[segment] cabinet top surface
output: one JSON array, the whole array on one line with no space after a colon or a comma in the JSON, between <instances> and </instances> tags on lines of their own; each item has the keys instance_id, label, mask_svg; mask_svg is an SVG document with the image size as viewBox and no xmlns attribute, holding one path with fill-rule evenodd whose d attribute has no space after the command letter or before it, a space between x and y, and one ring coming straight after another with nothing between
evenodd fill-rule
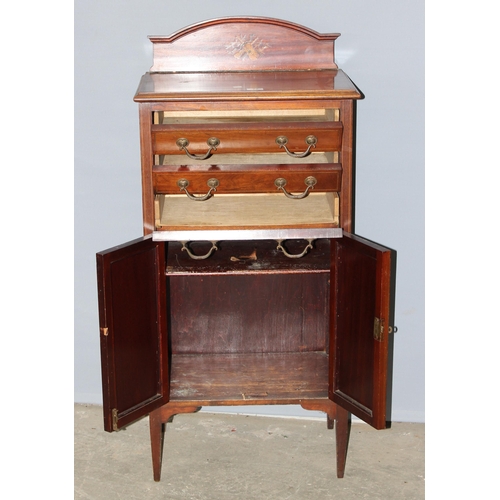
<instances>
[{"instance_id":1,"label":"cabinet top surface","mask_svg":"<svg viewBox=\"0 0 500 500\"><path fill-rule=\"evenodd\" d=\"M208 72L198 73L146 73L142 78L135 96L134 100L138 102L179 100L188 99L217 99L248 100L265 98L270 99L291 99L295 98L316 99L360 99L362 94L342 70L313 70L309 71L223 72L212 73Z\"/></svg>"}]
</instances>

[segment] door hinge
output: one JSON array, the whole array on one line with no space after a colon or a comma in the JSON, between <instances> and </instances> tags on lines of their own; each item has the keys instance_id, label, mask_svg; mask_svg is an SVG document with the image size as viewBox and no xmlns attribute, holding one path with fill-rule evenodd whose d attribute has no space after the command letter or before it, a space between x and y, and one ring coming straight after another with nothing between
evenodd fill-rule
<instances>
[{"instance_id":1,"label":"door hinge","mask_svg":"<svg viewBox=\"0 0 500 500\"><path fill-rule=\"evenodd\" d=\"M384 341L383 340L384 330L384 320L378 319L380 318L375 317L374 322L374 329L373 333L374 339L380 342Z\"/></svg>"},{"instance_id":2,"label":"door hinge","mask_svg":"<svg viewBox=\"0 0 500 500\"><path fill-rule=\"evenodd\" d=\"M113 408L112 411L112 427L114 431L118 431L118 410L115 408Z\"/></svg>"},{"instance_id":3,"label":"door hinge","mask_svg":"<svg viewBox=\"0 0 500 500\"><path fill-rule=\"evenodd\" d=\"M102 336L108 336L109 331L108 327L102 327L100 329L102 334L104 335Z\"/></svg>"}]
</instances>

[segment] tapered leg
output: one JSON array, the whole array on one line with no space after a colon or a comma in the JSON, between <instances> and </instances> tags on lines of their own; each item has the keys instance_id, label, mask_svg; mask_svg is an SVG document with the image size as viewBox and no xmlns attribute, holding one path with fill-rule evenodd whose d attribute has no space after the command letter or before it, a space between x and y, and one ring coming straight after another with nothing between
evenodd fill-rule
<instances>
[{"instance_id":1,"label":"tapered leg","mask_svg":"<svg viewBox=\"0 0 500 500\"><path fill-rule=\"evenodd\" d=\"M151 445L152 455L153 469L154 481L160 481L161 471L162 440L162 433L161 408L160 408L150 413L149 417Z\"/></svg>"},{"instance_id":2,"label":"tapered leg","mask_svg":"<svg viewBox=\"0 0 500 500\"><path fill-rule=\"evenodd\" d=\"M167 404L151 412L149 416L150 426L150 433L152 457L154 480L158 482L161 476L162 452L163 448L162 444L163 438L163 424L168 422L174 415L181 413L192 413L197 411L201 408L198 406L177 404L173 403L167 403Z\"/></svg>"},{"instance_id":3,"label":"tapered leg","mask_svg":"<svg viewBox=\"0 0 500 500\"><path fill-rule=\"evenodd\" d=\"M350 427L350 413L346 410L339 406L337 406L336 417L336 441L337 463L337 478L343 478L345 469Z\"/></svg>"}]
</instances>

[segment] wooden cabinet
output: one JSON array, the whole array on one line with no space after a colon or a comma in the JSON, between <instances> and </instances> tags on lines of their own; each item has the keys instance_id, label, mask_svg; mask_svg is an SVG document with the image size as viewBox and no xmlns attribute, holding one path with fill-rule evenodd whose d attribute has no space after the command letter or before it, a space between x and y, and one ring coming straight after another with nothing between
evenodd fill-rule
<instances>
[{"instance_id":1,"label":"wooden cabinet","mask_svg":"<svg viewBox=\"0 0 500 500\"><path fill-rule=\"evenodd\" d=\"M140 112L144 237L97 254L103 388L104 428L112 432L149 413L155 481L161 478L161 426L174 414L197 411L201 406L300 404L303 408L326 412L328 428L336 427L338 477L344 474L350 412L379 430L386 426L386 401L391 250L353 235L353 163L355 103L362 95L334 62L334 43L339 34L320 34L291 22L264 18L222 18L188 27L169 37L152 37L154 62L150 71L143 76L135 97Z\"/></svg>"}]
</instances>

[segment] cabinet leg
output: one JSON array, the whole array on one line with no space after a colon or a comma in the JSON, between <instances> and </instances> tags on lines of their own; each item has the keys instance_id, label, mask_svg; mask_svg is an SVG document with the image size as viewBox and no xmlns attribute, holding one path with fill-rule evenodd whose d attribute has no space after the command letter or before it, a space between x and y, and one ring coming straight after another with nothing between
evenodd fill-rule
<instances>
[{"instance_id":1,"label":"cabinet leg","mask_svg":"<svg viewBox=\"0 0 500 500\"><path fill-rule=\"evenodd\" d=\"M336 423L336 441L337 463L337 478L343 478L344 474L346 461L350 427L350 413L346 410L339 406L337 406Z\"/></svg>"},{"instance_id":2,"label":"cabinet leg","mask_svg":"<svg viewBox=\"0 0 500 500\"><path fill-rule=\"evenodd\" d=\"M335 418L334 417L332 418L328 413L327 415L327 428L331 430L332 429L334 428L334 422Z\"/></svg>"},{"instance_id":3,"label":"cabinet leg","mask_svg":"<svg viewBox=\"0 0 500 500\"><path fill-rule=\"evenodd\" d=\"M168 422L174 415L181 413L192 413L197 411L201 408L200 406L186 405L171 403L167 403L167 404L151 412L149 416L150 432L151 445L153 469L153 475L156 482L160 482L162 461L163 441L163 424Z\"/></svg>"},{"instance_id":4,"label":"cabinet leg","mask_svg":"<svg viewBox=\"0 0 500 500\"><path fill-rule=\"evenodd\" d=\"M158 482L161 476L162 440L163 437L161 415L161 408L160 408L150 413L149 417L150 433L152 457L154 480Z\"/></svg>"}]
</instances>

